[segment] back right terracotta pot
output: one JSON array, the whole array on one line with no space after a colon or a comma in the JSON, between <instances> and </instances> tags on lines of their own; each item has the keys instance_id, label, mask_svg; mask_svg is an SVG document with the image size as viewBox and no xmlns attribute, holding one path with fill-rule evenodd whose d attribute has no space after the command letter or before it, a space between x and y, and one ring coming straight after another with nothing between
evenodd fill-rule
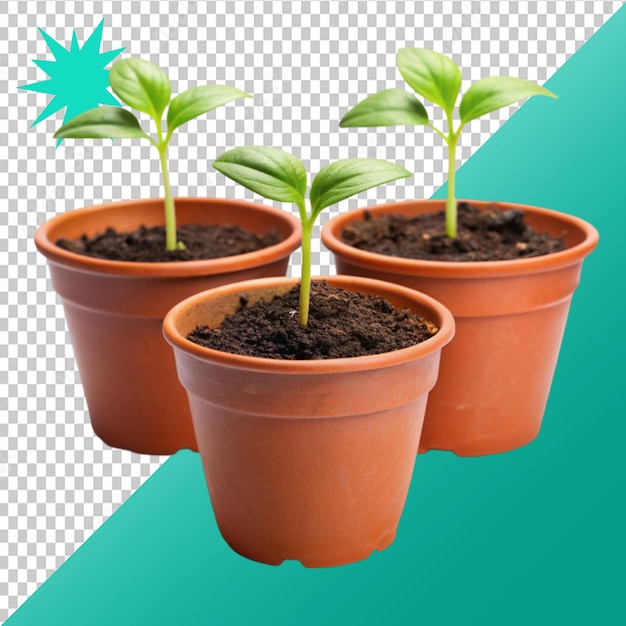
<instances>
[{"instance_id":1,"label":"back right terracotta pot","mask_svg":"<svg viewBox=\"0 0 626 626\"><path fill-rule=\"evenodd\" d=\"M551 210L518 204L496 203L498 210L523 209L527 223L536 230L564 238L566 249L549 255L516 260L479 262L445 262L405 259L362 251L342 242L341 233L348 223L364 219L365 209L345 213L330 220L322 229L322 242L333 252L338 273L369 277L397 283L424 292L443 303L455 315L457 336L442 352L438 382L429 397L419 449L421 453L433 449L451 450L460 456L477 456L509 451L531 442L539 432L554 373L572 296L579 283L583 260L598 244L598 233L590 224L578 218ZM444 210L444 200L417 200L366 208L373 218L386 214L414 215ZM471 201L478 209L494 208L494 203Z\"/></svg>"}]
</instances>

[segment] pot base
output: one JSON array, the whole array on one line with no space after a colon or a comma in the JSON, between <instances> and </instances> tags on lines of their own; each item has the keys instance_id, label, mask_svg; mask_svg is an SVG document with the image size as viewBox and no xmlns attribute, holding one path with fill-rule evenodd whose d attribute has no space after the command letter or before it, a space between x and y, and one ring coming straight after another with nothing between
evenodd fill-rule
<instances>
[{"instance_id":1,"label":"pot base","mask_svg":"<svg viewBox=\"0 0 626 626\"><path fill-rule=\"evenodd\" d=\"M232 550L243 557L256 562L277 567L288 561L299 562L304 568L315 569L344 566L366 560L375 552L382 552L388 548L394 543L396 536L396 531L387 534L379 540L376 546L371 549L355 551L347 551L329 556L322 557L314 552L308 555L288 556L282 559L278 559L273 555L267 555L263 553L240 548L236 541L232 541L229 537L225 536L220 527L221 535Z\"/></svg>"},{"instance_id":2,"label":"pot base","mask_svg":"<svg viewBox=\"0 0 626 626\"><path fill-rule=\"evenodd\" d=\"M275 566L286 560L297 560L306 567L326 567L342 565L365 559L374 551L384 549L392 543L408 491L423 421L424 401L420 399L407 406L366 415L350 415L328 419L303 416L295 419L242 415L190 398L193 417L213 508L220 532L229 545L243 557ZM199 410L200 403L204 406L204 416Z\"/></svg>"}]
</instances>

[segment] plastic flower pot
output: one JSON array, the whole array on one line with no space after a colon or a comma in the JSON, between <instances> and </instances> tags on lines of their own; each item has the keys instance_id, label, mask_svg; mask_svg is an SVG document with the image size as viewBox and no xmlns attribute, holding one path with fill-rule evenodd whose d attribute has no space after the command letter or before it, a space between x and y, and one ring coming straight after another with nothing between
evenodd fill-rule
<instances>
[{"instance_id":1,"label":"plastic flower pot","mask_svg":"<svg viewBox=\"0 0 626 626\"><path fill-rule=\"evenodd\" d=\"M242 295L251 303L289 291L296 279L262 279L218 288L192 297L177 305L165 318L164 333L174 349L180 380L187 390L207 484L219 529L231 548L245 557L268 564L279 564L286 559L298 560L307 567L335 566L365 559L375 550L383 550L393 542L410 483L428 395L436 380L441 348L453 338L454 320L445 307L427 296L397 285L350 277L328 277L329 284L353 291L381 295L397 307L408 308L433 321L440 329L436 335L421 344L393 352L370 356L327 360L297 361L239 356L199 346L185 338L197 325L219 326L224 318L238 307Z\"/></svg>"},{"instance_id":2,"label":"plastic flower pot","mask_svg":"<svg viewBox=\"0 0 626 626\"><path fill-rule=\"evenodd\" d=\"M578 218L550 210L523 205L497 203L499 209L522 208L528 223L537 230L565 238L567 249L544 256L516 260L481 262L442 262L404 259L361 251L342 242L341 234L347 223L364 218L364 210L357 210L331 219L322 229L322 242L333 252L338 272L395 282L427 293L447 306L454 315L457 329L455 339L443 352L438 382L430 395L419 452L431 449L450 450L461 456L484 455L512 450L531 442L539 432L556 364L572 296L579 282L583 260L597 245L598 233L592 226ZM385 214L413 215L444 210L444 200L418 200L367 208L373 218ZM493 203L469 201L480 209L493 208Z\"/></svg>"},{"instance_id":3,"label":"plastic flower pot","mask_svg":"<svg viewBox=\"0 0 626 626\"><path fill-rule=\"evenodd\" d=\"M186 448L197 450L186 394L179 383L171 350L162 337L162 319L173 305L192 294L219 285L252 278L285 274L291 252L299 246L301 229L298 220L283 211L244 201L213 199L178 198L176 202L178 224L236 224L252 232L263 233L275 227L283 239L279 244L254 252L211 260L153 263L135 263L97 259L67 251L54 244L60 238L75 239L85 233L91 237L111 226L120 231L131 231L143 224L150 226L163 224L163 199L153 199L111 203L72 211L52 218L36 230L35 242L40 252L47 257L53 286L61 297L94 432L109 445L141 453L164 455Z\"/></svg>"}]
</instances>

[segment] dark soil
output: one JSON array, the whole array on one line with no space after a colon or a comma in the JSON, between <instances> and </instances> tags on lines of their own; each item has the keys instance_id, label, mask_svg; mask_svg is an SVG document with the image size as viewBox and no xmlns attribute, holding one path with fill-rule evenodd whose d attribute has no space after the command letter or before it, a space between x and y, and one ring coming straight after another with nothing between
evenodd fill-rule
<instances>
[{"instance_id":1,"label":"dark soil","mask_svg":"<svg viewBox=\"0 0 626 626\"><path fill-rule=\"evenodd\" d=\"M496 208L480 211L467 203L461 202L458 206L458 237L452 240L445 233L445 216L443 212L415 216L389 215L373 218L370 213L365 212L365 219L350 224L343 230L341 238L347 244L366 251L397 257L441 261L487 261L516 259L543 255L565 249L564 240L542 233L538 233L525 223L523 211L516 209L502 211Z\"/></svg>"},{"instance_id":2,"label":"dark soil","mask_svg":"<svg viewBox=\"0 0 626 626\"><path fill-rule=\"evenodd\" d=\"M206 225L193 224L178 226L177 231L178 240L185 244L184 250L166 251L165 246L165 230L163 226L148 227L142 226L137 230L126 233L120 233L109 227L105 232L92 238L83 235L80 239L73 241L62 239L57 240L56 244L63 249L83 255L109 260L137 262L159 262L182 261L221 258L254 251L279 243L281 239L279 233L274 229L263 235L258 235L236 226L226 225Z\"/></svg>"},{"instance_id":3,"label":"dark soil","mask_svg":"<svg viewBox=\"0 0 626 626\"><path fill-rule=\"evenodd\" d=\"M396 309L383 298L355 293L333 287L322 281L313 282L308 326L301 326L298 316L299 286L269 302L258 302L247 307L244 300L237 311L225 319L218 329L210 329L205 326L196 328L188 337L191 341L216 350L249 356L293 360L329 359L379 354L415 345L433 336L438 330L432 323L404 309Z\"/></svg>"}]
</instances>

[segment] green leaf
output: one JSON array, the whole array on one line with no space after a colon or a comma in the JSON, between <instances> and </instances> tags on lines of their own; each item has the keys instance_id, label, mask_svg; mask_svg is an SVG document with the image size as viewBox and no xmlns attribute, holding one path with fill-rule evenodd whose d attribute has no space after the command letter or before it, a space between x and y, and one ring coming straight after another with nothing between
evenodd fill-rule
<instances>
[{"instance_id":1,"label":"green leaf","mask_svg":"<svg viewBox=\"0 0 626 626\"><path fill-rule=\"evenodd\" d=\"M109 75L110 85L117 96L132 108L150 115L154 119L160 121L163 113L170 100L171 92L170 82L166 74L156 65L145 60L134 58L119 61L113 64Z\"/></svg>"},{"instance_id":2,"label":"green leaf","mask_svg":"<svg viewBox=\"0 0 626 626\"><path fill-rule=\"evenodd\" d=\"M116 106L102 106L87 111L74 117L58 129L54 135L55 138L129 138L138 137L151 139L141 128L138 120L131 112Z\"/></svg>"},{"instance_id":3,"label":"green leaf","mask_svg":"<svg viewBox=\"0 0 626 626\"><path fill-rule=\"evenodd\" d=\"M472 84L465 94L461 101L459 113L463 124L496 110L514 103L525 98L537 95L541 95L556 98L557 96L550 91L531 81L507 76L495 76L483 78Z\"/></svg>"},{"instance_id":4,"label":"green leaf","mask_svg":"<svg viewBox=\"0 0 626 626\"><path fill-rule=\"evenodd\" d=\"M428 124L428 116L423 104L412 95L402 90L391 88L368 97L353 107L340 121L340 127L361 127L384 126L413 125L421 125Z\"/></svg>"},{"instance_id":5,"label":"green leaf","mask_svg":"<svg viewBox=\"0 0 626 626\"><path fill-rule=\"evenodd\" d=\"M306 170L299 159L279 149L267 147L240 147L229 150L216 159L213 163L214 168L241 185L269 199L286 202L302 203L306 192L307 180Z\"/></svg>"},{"instance_id":6,"label":"green leaf","mask_svg":"<svg viewBox=\"0 0 626 626\"><path fill-rule=\"evenodd\" d=\"M312 210L311 220L315 219L323 209L358 193L391 181L412 175L406 169L394 163L380 160L364 158L353 158L336 161L325 167L319 172L313 181L310 192L310 199Z\"/></svg>"},{"instance_id":7,"label":"green leaf","mask_svg":"<svg viewBox=\"0 0 626 626\"><path fill-rule=\"evenodd\" d=\"M427 49L415 48L405 48L399 50L397 54L397 66L404 80L420 95L443 108L448 114L452 115L458 95L461 83L461 71L455 62L450 58L444 55Z\"/></svg>"},{"instance_id":8,"label":"green leaf","mask_svg":"<svg viewBox=\"0 0 626 626\"><path fill-rule=\"evenodd\" d=\"M245 97L251 98L252 96L234 87L218 85L207 85L192 88L177 95L171 102L167 114L168 134L174 129L195 118L233 100Z\"/></svg>"}]
</instances>

